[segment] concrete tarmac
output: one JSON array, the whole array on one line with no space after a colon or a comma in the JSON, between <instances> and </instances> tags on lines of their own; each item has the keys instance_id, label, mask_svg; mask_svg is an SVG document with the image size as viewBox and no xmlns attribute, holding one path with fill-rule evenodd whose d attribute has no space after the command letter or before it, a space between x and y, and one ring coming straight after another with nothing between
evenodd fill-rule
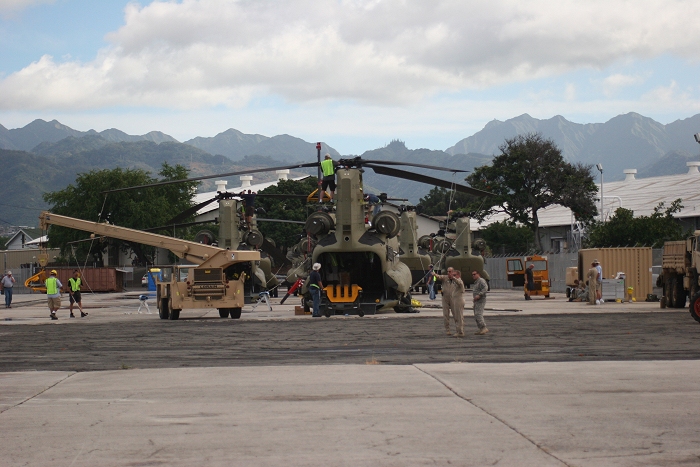
<instances>
[{"instance_id":1,"label":"concrete tarmac","mask_svg":"<svg viewBox=\"0 0 700 467\"><path fill-rule=\"evenodd\" d=\"M374 317L317 319L290 314L295 303L279 305L273 299L273 309L245 307L242 320L224 320L207 313L191 312L178 322L162 321L156 315L132 314L139 303L132 294L89 295L83 299L90 316L68 320L63 308L58 322L49 321L42 296L28 296L0 315L0 426L3 430L0 465L54 466L257 465L325 466L486 465L519 466L615 466L700 465L700 327L685 310L658 310L658 303L615 304L592 307L557 299L525 302L517 291L496 291L489 297L487 321L494 334L456 339L442 335L441 310L426 307L417 315L382 314ZM466 311L467 330L473 330L473 320Z\"/></svg>"},{"instance_id":2,"label":"concrete tarmac","mask_svg":"<svg viewBox=\"0 0 700 467\"><path fill-rule=\"evenodd\" d=\"M0 464L38 466L184 466L201 465L322 466L489 465L514 466L643 466L700 464L700 363L696 361L656 362L652 361L506 364L348 365L125 370L121 371L9 373L0 375L3 390L0 397L2 437Z\"/></svg>"}]
</instances>

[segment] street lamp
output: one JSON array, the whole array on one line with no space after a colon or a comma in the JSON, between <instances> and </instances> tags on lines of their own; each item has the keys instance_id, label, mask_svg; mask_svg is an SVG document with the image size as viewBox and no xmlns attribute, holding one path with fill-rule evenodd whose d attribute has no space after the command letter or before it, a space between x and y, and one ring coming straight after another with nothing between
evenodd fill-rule
<instances>
[{"instance_id":1,"label":"street lamp","mask_svg":"<svg viewBox=\"0 0 700 467\"><path fill-rule=\"evenodd\" d=\"M602 164L598 163L596 167L599 171L601 175L600 192L600 203L601 201L600 219L601 223L602 223L604 219L603 214L603 199L604 201L603 193L603 168Z\"/></svg>"}]
</instances>

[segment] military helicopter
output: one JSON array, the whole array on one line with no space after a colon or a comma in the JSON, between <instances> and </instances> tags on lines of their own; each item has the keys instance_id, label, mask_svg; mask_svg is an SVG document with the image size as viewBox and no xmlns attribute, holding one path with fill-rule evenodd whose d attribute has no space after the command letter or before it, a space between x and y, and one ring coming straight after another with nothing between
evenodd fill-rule
<instances>
[{"instance_id":1,"label":"military helicopter","mask_svg":"<svg viewBox=\"0 0 700 467\"><path fill-rule=\"evenodd\" d=\"M425 175L398 169L389 166L406 166L451 172L466 172L462 170L440 168L422 164L367 160L358 157L349 159L341 159L337 161L335 207L321 207L306 220L307 239L305 247L297 250L305 250L305 259L296 267L308 270L311 264L318 262L322 265L321 274L324 286L323 313L328 317L334 314L356 314L361 316L383 311L412 312L410 289L412 284L411 269L399 260L399 243L396 237L402 226L398 215L389 211L380 211L370 222L366 222L362 178L362 174L367 167L376 173L448 188L478 196L487 196L491 193ZM148 186L159 185L260 172L319 166L318 162L309 163L192 178L185 180L159 182ZM307 296L308 290L305 283L302 293Z\"/></svg>"},{"instance_id":2,"label":"military helicopter","mask_svg":"<svg viewBox=\"0 0 700 467\"><path fill-rule=\"evenodd\" d=\"M401 228L399 234L399 260L408 266L411 272L412 278L412 284L422 286L424 294L426 285L422 282L429 269L432 259L428 250L420 245L417 238L416 209L414 206L404 205L399 206Z\"/></svg>"},{"instance_id":3,"label":"military helicopter","mask_svg":"<svg viewBox=\"0 0 700 467\"><path fill-rule=\"evenodd\" d=\"M219 191L215 196L189 208L167 221L164 226L156 227L145 230L150 232L177 227L195 225L199 223L209 223L209 221L180 224L184 220L189 218L208 205L214 202L218 202L218 211L219 235L215 236L211 231L205 230L198 232L195 237L195 242L235 250L260 250L260 260L251 263L244 272L251 279L245 281L245 303L251 303L256 299L259 292L269 290L272 296L277 296L277 289L279 282L273 271L273 265L281 266L289 262L286 258L269 239L265 238L257 228L257 221L268 221L268 219L258 219L257 214L253 215L251 225L247 226L242 217L242 200L237 194L226 191ZM105 191L105 193L116 192L162 184L156 184ZM258 194L257 196L279 196L288 197L293 195ZM201 177L193 180L218 177L218 175L211 177ZM236 172L238 174L252 173L253 171ZM276 170L272 168L264 171Z\"/></svg>"},{"instance_id":4,"label":"military helicopter","mask_svg":"<svg viewBox=\"0 0 700 467\"><path fill-rule=\"evenodd\" d=\"M450 267L461 272L462 279L467 287L474 282L471 275L471 271L478 271L485 280L490 281L490 276L484 268L485 261L482 254L476 255L472 253L473 246L481 251L485 250L486 245L483 239L478 239L472 245L472 236L470 228L470 219L467 213L457 213L450 216L447 223L434 236L424 236L419 239L419 247L429 248L432 243L431 255L436 268L443 271Z\"/></svg>"},{"instance_id":5,"label":"military helicopter","mask_svg":"<svg viewBox=\"0 0 700 467\"><path fill-rule=\"evenodd\" d=\"M414 276L408 266L399 259L400 246L397 236L402 227L400 216L390 211L380 211L367 223L362 181L362 174L367 167L377 173L451 188L479 196L487 196L489 193L462 185L455 185L447 181L386 166L399 165L454 172L454 169L444 169L420 164L364 160L358 157L351 159L339 159L336 171L336 205L333 209L324 208L307 218L306 230L310 240L307 240L307 251L312 251L305 261L307 267L316 262L321 264L321 275L325 293L321 305L323 313L328 317L334 314L356 314L361 316L386 311L413 312L410 293ZM301 292L306 294L307 289L305 285ZM315 243L313 249L308 248Z\"/></svg>"}]
</instances>

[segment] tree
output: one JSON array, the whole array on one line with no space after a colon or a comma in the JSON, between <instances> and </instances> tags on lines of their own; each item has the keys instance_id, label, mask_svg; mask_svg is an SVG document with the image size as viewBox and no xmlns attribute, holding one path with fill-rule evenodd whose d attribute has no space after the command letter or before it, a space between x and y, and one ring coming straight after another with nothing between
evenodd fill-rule
<instances>
[{"instance_id":1,"label":"tree","mask_svg":"<svg viewBox=\"0 0 700 467\"><path fill-rule=\"evenodd\" d=\"M163 225L176 214L192 206L192 195L199 182L186 182L107 194L102 193L107 190L153 183L159 181L142 169L116 169L93 171L78 175L74 184L68 185L65 189L44 194L44 200L51 205L50 211L54 213L92 221L107 221L116 225L140 230ZM115 246L126 252L131 247L140 260L144 261L152 248L144 248L144 246L109 238L106 243L84 241L89 234L84 232L52 225L49 240L49 247L59 247L63 256L72 250L71 245L75 247L76 256L83 257L91 254L96 262L102 263L102 255L108 245ZM181 180L188 178L188 170L181 165L171 166L164 162L159 173L163 180Z\"/></svg>"},{"instance_id":2,"label":"tree","mask_svg":"<svg viewBox=\"0 0 700 467\"><path fill-rule=\"evenodd\" d=\"M263 190L259 194L291 194L299 196L282 198L276 197L267 197L261 196L256 199L256 206L263 207L266 213L258 216L270 219L283 220L289 220L305 222L310 213L305 197L318 188L317 177L309 177L301 181L281 180L276 184ZM258 226L262 234L267 238L273 240L278 247L289 247L294 245L299 239L304 226L296 223L270 222L258 222Z\"/></svg>"},{"instance_id":3,"label":"tree","mask_svg":"<svg viewBox=\"0 0 700 467\"><path fill-rule=\"evenodd\" d=\"M512 253L517 252L525 252L529 250L533 243L534 237L532 230L524 226L518 226L511 222L505 221L501 222L495 222L482 229L480 232L483 238L492 252Z\"/></svg>"},{"instance_id":4,"label":"tree","mask_svg":"<svg viewBox=\"0 0 700 467\"><path fill-rule=\"evenodd\" d=\"M479 167L465 179L472 187L491 192L495 195L484 199L483 206L478 205L483 201L471 203L470 208L476 211L475 218L481 221L498 212L505 212L512 221L520 223L528 227L533 231L536 249L541 251L542 247L539 232L539 211L551 205L560 205L570 208L578 220L590 222L597 213L594 200L597 190L591 170L592 166L579 163L572 164L565 161L560 151L552 140L542 138L541 134L528 134L505 140L504 144L499 147L501 154L495 157L491 165Z\"/></svg>"},{"instance_id":5,"label":"tree","mask_svg":"<svg viewBox=\"0 0 700 467\"><path fill-rule=\"evenodd\" d=\"M683 208L681 199L675 199L668 208L664 209L665 203L660 203L650 216L644 216L634 217L634 211L623 208L618 208L610 219L604 223L595 223L589 230L586 241L586 246L590 248L629 246L649 246L655 248L661 248L665 241L680 240L690 236L690 232L684 232L681 226L673 216L674 213L678 212Z\"/></svg>"},{"instance_id":6,"label":"tree","mask_svg":"<svg viewBox=\"0 0 700 467\"><path fill-rule=\"evenodd\" d=\"M446 216L450 210L455 211L463 210L467 206L474 201L474 196L440 187L434 187L427 195L419 200L419 204L421 207L421 213L433 216Z\"/></svg>"}]
</instances>

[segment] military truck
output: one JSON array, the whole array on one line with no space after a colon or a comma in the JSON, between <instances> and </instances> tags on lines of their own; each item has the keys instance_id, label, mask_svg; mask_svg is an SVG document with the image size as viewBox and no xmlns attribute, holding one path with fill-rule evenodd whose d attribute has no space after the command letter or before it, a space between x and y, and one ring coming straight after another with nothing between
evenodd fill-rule
<instances>
[{"instance_id":1,"label":"military truck","mask_svg":"<svg viewBox=\"0 0 700 467\"><path fill-rule=\"evenodd\" d=\"M690 297L690 313L696 321L700 322L700 291L698 269L700 262L700 245L698 241L700 230L696 230L694 236L682 241L671 241L665 242L663 250L662 271L657 281L657 286L663 287L663 297L661 301L661 307L683 308L688 297Z\"/></svg>"},{"instance_id":2,"label":"military truck","mask_svg":"<svg viewBox=\"0 0 700 467\"><path fill-rule=\"evenodd\" d=\"M59 215L45 211L39 216L41 228L46 231L51 224L92 233L95 236L110 237L167 249L191 264L181 267L176 267L174 272L156 283L157 303L160 319L178 320L181 310L217 308L222 319L230 316L235 319L240 318L242 308L245 302L245 282L251 278L251 261L260 261L260 253L256 251L231 250L104 223L93 222Z\"/></svg>"}]
</instances>

